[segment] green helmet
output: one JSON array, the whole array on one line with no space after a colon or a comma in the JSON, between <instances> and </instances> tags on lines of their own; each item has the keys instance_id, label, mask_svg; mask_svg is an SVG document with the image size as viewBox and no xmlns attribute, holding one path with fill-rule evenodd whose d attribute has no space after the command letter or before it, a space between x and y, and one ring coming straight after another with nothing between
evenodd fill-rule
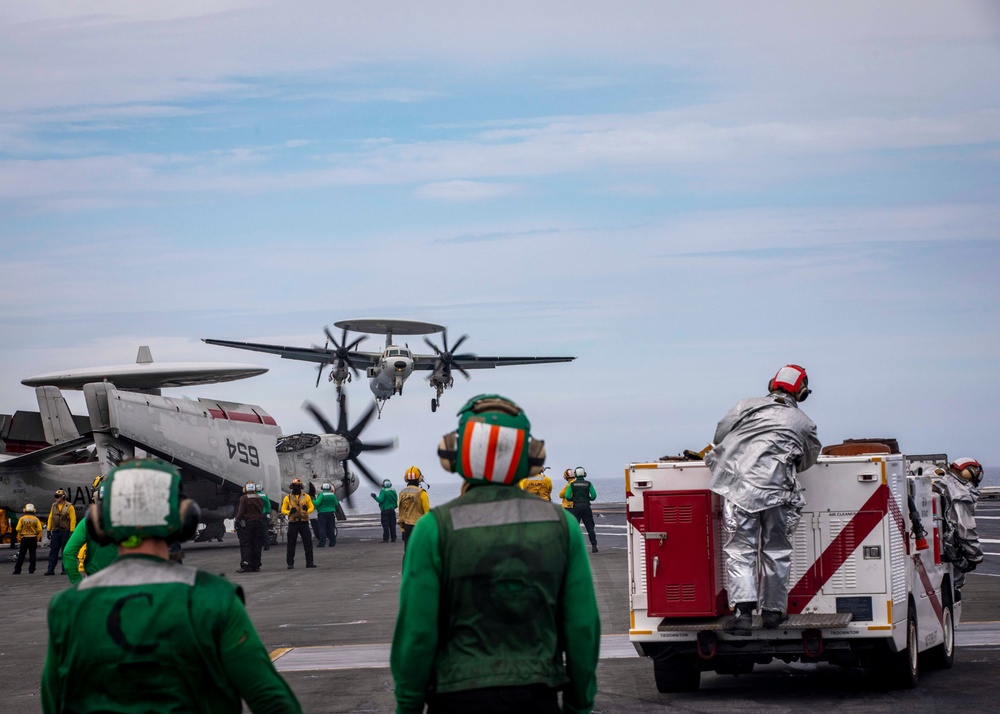
<instances>
[{"instance_id":1,"label":"green helmet","mask_svg":"<svg viewBox=\"0 0 1000 714\"><path fill-rule=\"evenodd\" d=\"M87 523L92 536L102 544L119 543L132 540L137 544L142 538L159 538L172 542L179 542L191 537L197 528L201 511L195 502L183 496L180 469L157 458L130 460L111 470L103 484L103 497L88 510Z\"/></svg>"},{"instance_id":2,"label":"green helmet","mask_svg":"<svg viewBox=\"0 0 1000 714\"><path fill-rule=\"evenodd\" d=\"M480 395L468 401L458 413L459 420L458 429L444 436L438 451L443 466L448 470L458 473L467 480L509 485L541 471L545 459L544 442L530 437L530 422L521 408L509 399L498 395Z\"/></svg>"}]
</instances>

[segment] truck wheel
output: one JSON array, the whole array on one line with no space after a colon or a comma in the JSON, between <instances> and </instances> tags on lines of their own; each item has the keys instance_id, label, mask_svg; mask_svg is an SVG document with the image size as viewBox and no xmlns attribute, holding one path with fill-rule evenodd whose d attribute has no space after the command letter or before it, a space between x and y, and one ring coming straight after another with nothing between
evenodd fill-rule
<instances>
[{"instance_id":1,"label":"truck wheel","mask_svg":"<svg viewBox=\"0 0 1000 714\"><path fill-rule=\"evenodd\" d=\"M954 664L954 621L953 606L949 593L944 591L942 599L943 610L942 614L943 628L943 642L928 651L925 655L925 662L928 667L934 669L950 669Z\"/></svg>"},{"instance_id":2,"label":"truck wheel","mask_svg":"<svg viewBox=\"0 0 1000 714\"><path fill-rule=\"evenodd\" d=\"M653 660L654 676L657 689L659 693L676 693L697 691L700 684L700 670L694 654L687 654L683 655L677 655L667 658Z\"/></svg>"},{"instance_id":3,"label":"truck wheel","mask_svg":"<svg viewBox=\"0 0 1000 714\"><path fill-rule=\"evenodd\" d=\"M889 655L888 672L892 686L897 689L912 689L916 687L919 678L918 637L917 622L915 610L912 604L908 607L907 631L906 635L907 641L906 648L898 652Z\"/></svg>"}]
</instances>

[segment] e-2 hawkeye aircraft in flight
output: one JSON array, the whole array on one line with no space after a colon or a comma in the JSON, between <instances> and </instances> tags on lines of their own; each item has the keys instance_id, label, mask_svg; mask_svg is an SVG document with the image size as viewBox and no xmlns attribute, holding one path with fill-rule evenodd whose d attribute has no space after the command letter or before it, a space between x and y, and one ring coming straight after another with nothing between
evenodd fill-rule
<instances>
[{"instance_id":1,"label":"e-2 hawkeye aircraft in flight","mask_svg":"<svg viewBox=\"0 0 1000 714\"><path fill-rule=\"evenodd\" d=\"M313 404L305 405L325 433L283 435L275 420L260 406L202 398L195 400L160 396L162 387L202 385L254 376L268 370L250 365L199 363L158 364L154 367L147 347L142 347L138 364L66 371L27 378L21 383L35 387L46 441L54 445L19 456L0 456L0 507L18 513L30 501L43 513L55 490L62 488L74 504L85 508L92 500L94 479L140 451L177 464L182 470L185 493L199 503L206 528L201 537L222 537L224 520L232 517L246 482L260 483L265 493L277 504L292 478L301 478L305 484L330 482L339 498L347 502L359 485L358 477L347 466L348 460L379 489L380 481L358 458L362 452L393 448L394 440L364 443L359 436L375 412L374 404L353 427L349 427L345 401L339 404L339 421L335 428ZM59 388L84 391L91 431L81 436Z\"/></svg>"},{"instance_id":2,"label":"e-2 hawkeye aircraft in flight","mask_svg":"<svg viewBox=\"0 0 1000 714\"><path fill-rule=\"evenodd\" d=\"M330 366L329 381L335 382L338 398L343 396L343 383L351 381L351 375L360 376L359 368L364 368L380 415L384 402L396 394L401 395L405 381L415 371L430 371L427 380L436 393L431 402L431 412L436 411L444 391L454 384L453 369L468 379L470 369L490 369L507 366L567 362L573 361L576 357L550 357L481 356L473 353L456 353L469 335L462 336L449 347L446 327L432 323L388 318L365 318L337 321L335 325L343 330L339 343L328 328L323 328L327 339L325 347L299 347L210 339L203 339L205 343L240 349L277 354L283 358L318 363L317 387L325 367ZM443 332L441 347L424 337L424 341L435 354L414 354L407 345L393 344L394 335L425 335ZM355 349L368 335L363 335L348 343L347 331L387 335L383 352L363 352Z\"/></svg>"}]
</instances>

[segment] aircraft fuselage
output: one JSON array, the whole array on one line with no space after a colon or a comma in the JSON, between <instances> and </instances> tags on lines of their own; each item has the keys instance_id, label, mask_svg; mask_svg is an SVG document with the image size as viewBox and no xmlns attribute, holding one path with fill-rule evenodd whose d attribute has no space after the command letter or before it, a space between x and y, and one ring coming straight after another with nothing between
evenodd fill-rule
<instances>
[{"instance_id":1,"label":"aircraft fuselage","mask_svg":"<svg viewBox=\"0 0 1000 714\"><path fill-rule=\"evenodd\" d=\"M390 345L383 352L379 364L369 370L370 388L377 399L385 400L396 394L401 394L403 385L413 370L413 359L409 348Z\"/></svg>"}]
</instances>

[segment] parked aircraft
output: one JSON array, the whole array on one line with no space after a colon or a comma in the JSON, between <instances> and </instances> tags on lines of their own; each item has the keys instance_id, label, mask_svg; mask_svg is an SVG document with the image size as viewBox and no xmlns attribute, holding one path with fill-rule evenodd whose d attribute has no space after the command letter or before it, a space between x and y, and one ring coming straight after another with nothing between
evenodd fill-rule
<instances>
[{"instance_id":1,"label":"parked aircraft","mask_svg":"<svg viewBox=\"0 0 1000 714\"><path fill-rule=\"evenodd\" d=\"M338 425L334 429L314 405L306 406L328 433L283 435L275 420L260 406L201 398L197 400L165 397L152 393L183 378L186 385L211 383L213 379L205 365L174 365L174 375L161 368L147 382L134 378L135 365L126 365L121 371L124 381L141 392L120 389L115 385L120 373L114 368L100 369L107 381L85 381L93 376L91 369L59 373L62 387L84 391L92 433L82 436L68 430L73 421L60 390L48 385L35 388L43 423L47 423L46 440L57 445L21 456L0 460L0 506L18 512L30 501L43 511L56 489L63 488L75 504L84 507L92 501L94 478L139 452L163 458L182 467L185 492L200 504L207 534L221 536L224 520L231 517L246 482L261 483L267 495L278 502L291 478L330 483L343 501L359 487L358 477L346 466L349 460L377 487L381 484L357 457L363 452L392 448L393 442L363 443L359 437L374 412L374 405L352 429L348 427L346 404L341 403ZM24 383L44 383L46 375L25 379ZM219 365L229 375L232 365Z\"/></svg>"},{"instance_id":2,"label":"parked aircraft","mask_svg":"<svg viewBox=\"0 0 1000 714\"><path fill-rule=\"evenodd\" d=\"M491 369L505 366L564 362L572 361L576 357L525 357L481 356L471 353L457 353L458 349L469 336L465 334L449 347L446 327L432 323L384 318L367 318L339 321L334 324L343 330L339 343L327 327L323 329L327 338L326 347L295 347L211 339L203 339L205 343L241 349L277 354L284 358L318 363L317 387L324 367L330 366L329 380L334 382L339 398L343 393L343 383L351 381L351 375L360 376L359 368L364 368L380 414L384 402L396 394L401 394L406 380L414 371L430 371L427 381L437 394L431 401L431 411L437 411L443 392L454 384L453 370L457 370L468 380L470 369ZM424 337L424 341L435 353L425 355L412 353L408 345L393 344L393 335L424 335L443 332L441 347ZM348 343L347 331L387 335L383 352L362 352L355 349L366 337L362 336Z\"/></svg>"}]
</instances>

